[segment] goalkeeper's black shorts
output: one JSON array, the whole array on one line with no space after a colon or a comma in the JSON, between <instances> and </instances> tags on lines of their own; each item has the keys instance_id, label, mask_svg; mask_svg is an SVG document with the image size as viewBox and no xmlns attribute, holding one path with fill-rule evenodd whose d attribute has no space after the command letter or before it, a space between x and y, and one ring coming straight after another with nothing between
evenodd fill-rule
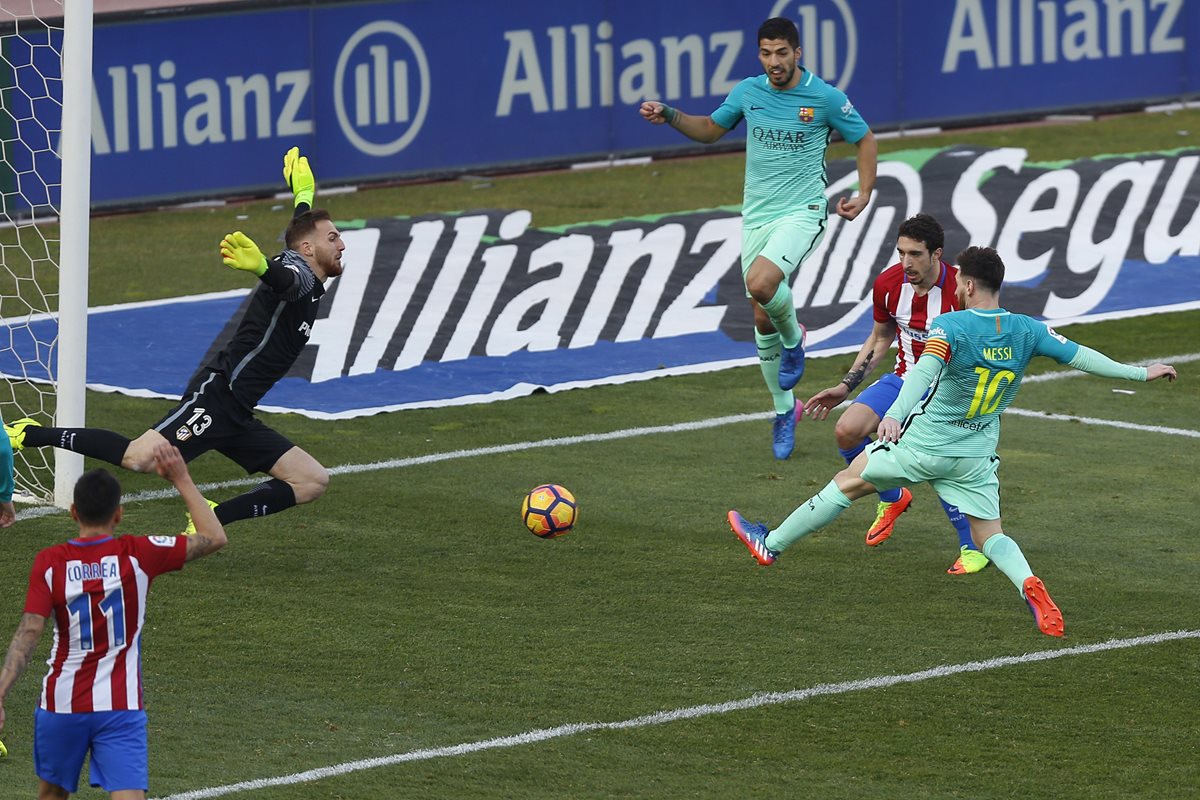
<instances>
[{"instance_id":1,"label":"goalkeeper's black shorts","mask_svg":"<svg viewBox=\"0 0 1200 800\"><path fill-rule=\"evenodd\" d=\"M268 472L278 459L294 446L286 437L265 425L239 403L230 390L225 376L218 371L198 375L184 393L179 404L152 427L180 449L185 461L189 462L203 453L214 450L234 461L249 473Z\"/></svg>"}]
</instances>

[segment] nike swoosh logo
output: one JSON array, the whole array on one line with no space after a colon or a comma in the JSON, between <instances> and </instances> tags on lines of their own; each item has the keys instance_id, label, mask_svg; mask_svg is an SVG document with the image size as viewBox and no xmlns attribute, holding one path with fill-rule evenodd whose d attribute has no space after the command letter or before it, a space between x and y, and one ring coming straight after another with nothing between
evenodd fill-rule
<instances>
[{"instance_id":1,"label":"nike swoosh logo","mask_svg":"<svg viewBox=\"0 0 1200 800\"><path fill-rule=\"evenodd\" d=\"M764 110L765 107L762 107L751 105L750 108L751 111Z\"/></svg>"},{"instance_id":2,"label":"nike swoosh logo","mask_svg":"<svg viewBox=\"0 0 1200 800\"><path fill-rule=\"evenodd\" d=\"M315 296L310 298L311 300L311 302L318 302L320 298Z\"/></svg>"},{"instance_id":3,"label":"nike swoosh logo","mask_svg":"<svg viewBox=\"0 0 1200 800\"><path fill-rule=\"evenodd\" d=\"M781 255L782 260L789 264L793 264L792 263L786 256L787 255L783 255L782 257Z\"/></svg>"}]
</instances>

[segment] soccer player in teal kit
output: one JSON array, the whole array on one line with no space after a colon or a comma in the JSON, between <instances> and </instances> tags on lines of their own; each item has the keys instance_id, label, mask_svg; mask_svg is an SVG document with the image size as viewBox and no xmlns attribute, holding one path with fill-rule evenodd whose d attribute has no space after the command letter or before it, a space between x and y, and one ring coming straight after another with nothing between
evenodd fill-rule
<instances>
[{"instance_id":1,"label":"soccer player in teal kit","mask_svg":"<svg viewBox=\"0 0 1200 800\"><path fill-rule=\"evenodd\" d=\"M789 279L825 237L827 216L825 154L833 130L857 147L858 195L838 200L836 213L853 221L867 205L876 180L877 148L874 136L845 94L800 65L799 35L794 23L784 18L772 18L763 23L758 30L758 56L765 73L740 82L711 116L692 116L655 100L642 103L640 113L649 123L670 125L697 142L715 142L745 119L747 134L743 216L742 267L745 288L754 308L756 342L763 376L774 402L773 450L777 459L787 459L793 450L795 421L804 411L791 392L804 372L804 327L798 322Z\"/></svg>"},{"instance_id":2,"label":"soccer player in teal kit","mask_svg":"<svg viewBox=\"0 0 1200 800\"><path fill-rule=\"evenodd\" d=\"M896 399L879 423L877 441L773 531L760 523L747 522L736 510L728 512L729 525L761 565L770 565L784 549L836 519L856 499L883 490L929 481L940 496L967 515L976 545L1018 589L1043 634L1063 636L1063 617L1040 579L1035 576L1016 542L1004 534L1000 515L997 446L1001 415L1014 399L1029 361L1038 354L1094 375L1138 381L1176 380L1176 369L1163 363L1143 367L1117 363L1096 351L1068 340L1034 318L1006 311L998 305L1005 267L994 249L972 247L959 254L957 293L961 310L938 316L931 326L925 348Z\"/></svg>"}]
</instances>

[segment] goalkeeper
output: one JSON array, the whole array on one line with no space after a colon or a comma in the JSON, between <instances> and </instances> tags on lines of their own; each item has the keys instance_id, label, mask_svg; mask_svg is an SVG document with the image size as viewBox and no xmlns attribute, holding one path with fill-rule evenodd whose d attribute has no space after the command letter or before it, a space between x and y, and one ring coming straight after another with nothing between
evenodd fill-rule
<instances>
[{"instance_id":1,"label":"goalkeeper","mask_svg":"<svg viewBox=\"0 0 1200 800\"><path fill-rule=\"evenodd\" d=\"M217 504L209 500L222 524L268 515L317 499L328 487L329 473L315 458L254 417L254 408L267 391L290 370L311 335L328 279L342 274L343 239L327 212L312 208L316 180L306 157L294 146L284 157L283 175L294 196L295 212L285 234L285 251L268 260L251 239L240 231L228 234L220 243L220 254L226 266L256 275L259 282L229 341L197 369L179 402L167 415L135 440L105 429L44 427L29 418L5 426L13 450L49 446L63 448L138 472L155 471L154 449L165 442L177 446L187 462L212 449L220 452L251 474L261 472L271 477L247 492ZM195 531L189 515L187 534Z\"/></svg>"}]
</instances>

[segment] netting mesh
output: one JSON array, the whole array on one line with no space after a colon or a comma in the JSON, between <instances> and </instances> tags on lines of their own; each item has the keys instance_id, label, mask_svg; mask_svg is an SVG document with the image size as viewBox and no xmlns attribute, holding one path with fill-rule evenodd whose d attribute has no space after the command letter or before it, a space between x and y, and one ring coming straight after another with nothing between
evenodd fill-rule
<instances>
[{"instance_id":1,"label":"netting mesh","mask_svg":"<svg viewBox=\"0 0 1200 800\"><path fill-rule=\"evenodd\" d=\"M55 412L55 367L60 249L58 211L61 195L61 164L58 151L62 114L62 3L49 0L5 0L0 6L0 327L0 413L7 424L28 416L43 424L52 424ZM28 449L16 455L17 493L29 499L48 500L53 496L53 449Z\"/></svg>"}]
</instances>

